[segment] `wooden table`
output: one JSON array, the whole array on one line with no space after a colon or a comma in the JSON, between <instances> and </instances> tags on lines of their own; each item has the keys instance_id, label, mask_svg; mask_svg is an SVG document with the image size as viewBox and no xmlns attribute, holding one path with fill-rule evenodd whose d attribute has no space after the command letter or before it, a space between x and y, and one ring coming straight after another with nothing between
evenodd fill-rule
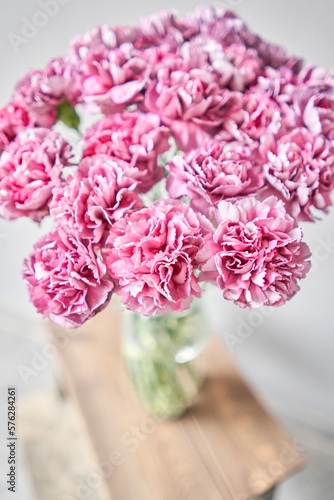
<instances>
[{"instance_id":1,"label":"wooden table","mask_svg":"<svg viewBox=\"0 0 334 500\"><path fill-rule=\"evenodd\" d=\"M203 388L192 406L180 420L162 421L147 414L138 402L127 377L119 351L119 338L121 314L109 308L77 330L67 330L50 324L53 342L58 346L60 371L66 394L76 399L83 417L89 437L96 452L107 491L106 499L117 500L242 500L254 498L271 499L274 486L302 465L303 459L296 445L262 407L238 373L229 353L218 338L213 339L210 347L207 379Z\"/></svg>"}]
</instances>

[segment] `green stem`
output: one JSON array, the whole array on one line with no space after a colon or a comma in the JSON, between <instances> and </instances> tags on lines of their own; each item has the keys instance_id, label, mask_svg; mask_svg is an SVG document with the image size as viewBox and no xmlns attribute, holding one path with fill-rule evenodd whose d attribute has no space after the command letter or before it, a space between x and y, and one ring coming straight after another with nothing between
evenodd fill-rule
<instances>
[{"instance_id":1,"label":"green stem","mask_svg":"<svg viewBox=\"0 0 334 500\"><path fill-rule=\"evenodd\" d=\"M123 333L123 353L130 378L143 405L150 413L161 416L174 417L181 415L187 407L191 399L197 392L202 383L202 376L197 369L197 358L201 353L205 344L204 339L206 332L205 323L196 304L188 312L148 318L133 314L132 330Z\"/></svg>"}]
</instances>

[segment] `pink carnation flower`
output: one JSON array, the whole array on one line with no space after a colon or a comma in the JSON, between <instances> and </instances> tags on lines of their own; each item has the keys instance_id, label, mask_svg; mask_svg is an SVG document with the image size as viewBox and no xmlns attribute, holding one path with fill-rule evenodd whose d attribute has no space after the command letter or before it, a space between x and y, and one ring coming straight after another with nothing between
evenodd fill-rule
<instances>
[{"instance_id":1,"label":"pink carnation flower","mask_svg":"<svg viewBox=\"0 0 334 500\"><path fill-rule=\"evenodd\" d=\"M334 144L328 141L321 135L315 137L306 129L300 128L275 140L271 135L261 144L261 150L266 162L263 168L268 187L264 192L262 196L269 194L278 194L286 201L286 205L292 216L301 220L315 220L310 210L312 206L325 212L331 204L330 194L334 186Z\"/></svg>"},{"instance_id":2,"label":"pink carnation flower","mask_svg":"<svg viewBox=\"0 0 334 500\"><path fill-rule=\"evenodd\" d=\"M222 140L236 140L250 146L253 144L254 149L258 149L259 145L258 141L269 132L276 134L282 129L284 120L282 110L278 104L268 95L255 92L244 93L241 106L232 113L229 118L223 122L221 130L216 134L216 138ZM295 120L295 114L291 111L293 114L293 120Z\"/></svg>"},{"instance_id":3,"label":"pink carnation flower","mask_svg":"<svg viewBox=\"0 0 334 500\"><path fill-rule=\"evenodd\" d=\"M185 18L189 24L191 19L194 26L197 26L197 31L203 35L208 35L213 38L224 46L228 46L234 43L243 43L243 34L249 30L241 19L233 12L222 7L199 6L195 8L194 12ZM196 31L193 27L193 31L196 32Z\"/></svg>"},{"instance_id":4,"label":"pink carnation flower","mask_svg":"<svg viewBox=\"0 0 334 500\"><path fill-rule=\"evenodd\" d=\"M116 114L108 116L96 123L85 132L84 137L84 148L83 157L99 154L103 154L123 160L129 163L129 165L138 169L133 171L134 176L138 172L138 179L140 182L138 189L143 192L147 192L158 181L164 176L164 169L157 164L158 155L170 149L168 141L170 133L168 128L162 126L158 115L133 112L133 113Z\"/></svg>"},{"instance_id":5,"label":"pink carnation flower","mask_svg":"<svg viewBox=\"0 0 334 500\"><path fill-rule=\"evenodd\" d=\"M219 82L222 87L227 87L233 90L243 91L249 85L256 80L258 74L260 73L261 63L255 50L246 48L243 44L239 44L235 43L224 48L219 42L215 42L212 38L200 36L194 39L200 46L202 51L208 55L208 60L214 70L219 76Z\"/></svg>"},{"instance_id":6,"label":"pink carnation flower","mask_svg":"<svg viewBox=\"0 0 334 500\"><path fill-rule=\"evenodd\" d=\"M202 274L201 279L210 278L216 278L216 283L223 291L224 298L233 301L242 307L276 306L281 305L292 297L299 289L298 280L305 277L310 267L309 261L310 253L307 245L301 241L302 235L301 229L297 227L293 218L286 213L283 202L272 196L263 202L255 201L251 198L245 198L233 203L222 201L218 206L218 215L220 222L212 241L207 244L213 256Z\"/></svg>"},{"instance_id":7,"label":"pink carnation flower","mask_svg":"<svg viewBox=\"0 0 334 500\"><path fill-rule=\"evenodd\" d=\"M67 60L62 58L56 58L51 60L47 66L43 71L33 70L26 74L16 85L12 98L25 107L38 126L50 128L55 124L57 112L57 106L61 103L65 101L75 106L80 98L81 92L78 78Z\"/></svg>"},{"instance_id":8,"label":"pink carnation flower","mask_svg":"<svg viewBox=\"0 0 334 500\"><path fill-rule=\"evenodd\" d=\"M265 103L268 98L278 106L281 117L281 126L279 135L294 131L298 127L306 127L314 136L322 134L331 141L334 137L334 75L322 68L310 66L306 66L297 75L289 68L284 66L276 70L268 66L258 79L258 83L250 89L249 94L245 95L246 99L258 99Z\"/></svg>"},{"instance_id":9,"label":"pink carnation flower","mask_svg":"<svg viewBox=\"0 0 334 500\"><path fill-rule=\"evenodd\" d=\"M296 75L303 65L303 60L289 53L287 53L283 47L269 42L263 39L259 36L247 30L243 30L242 37L246 46L255 49L258 54L258 56L262 61L263 66L269 66L276 69L284 66L292 70Z\"/></svg>"},{"instance_id":10,"label":"pink carnation flower","mask_svg":"<svg viewBox=\"0 0 334 500\"><path fill-rule=\"evenodd\" d=\"M98 26L92 30L87 32L83 35L77 35L72 39L70 47L70 60L72 64L80 70L84 72L87 67L85 63L91 60L88 54L92 55L93 53L102 54L107 57L109 51L119 47L124 43L129 43L134 44L141 36L141 29L137 26L110 27L112 26L105 24L104 25Z\"/></svg>"},{"instance_id":11,"label":"pink carnation flower","mask_svg":"<svg viewBox=\"0 0 334 500\"><path fill-rule=\"evenodd\" d=\"M293 108L299 120L299 125L307 128L314 136L322 134L330 140L334 140L334 77L333 73L327 71L322 68L310 66L306 66L298 75L299 84L293 96Z\"/></svg>"},{"instance_id":12,"label":"pink carnation flower","mask_svg":"<svg viewBox=\"0 0 334 500\"><path fill-rule=\"evenodd\" d=\"M195 213L192 209L180 202L167 200L158 202L153 205L116 222L111 228L107 243L111 247L106 257L107 267L112 277L120 282L118 292L122 297L122 302L130 309L145 315L165 314L174 311L181 311L188 308L193 296L199 297L201 292L196 274L208 257L202 251L206 240L211 236L212 229L207 219Z\"/></svg>"},{"instance_id":13,"label":"pink carnation flower","mask_svg":"<svg viewBox=\"0 0 334 500\"><path fill-rule=\"evenodd\" d=\"M76 74L71 65L69 60L59 57L51 60L43 71L43 79L40 83L40 89L44 96L50 98L50 103L57 104L63 101L67 101L74 106L80 101L81 93L80 83Z\"/></svg>"},{"instance_id":14,"label":"pink carnation flower","mask_svg":"<svg viewBox=\"0 0 334 500\"><path fill-rule=\"evenodd\" d=\"M0 155L5 148L10 142L14 140L17 134L22 130L28 127L32 127L34 124L34 122L29 115L26 109L21 105L13 101L6 106L0 109Z\"/></svg>"},{"instance_id":15,"label":"pink carnation flower","mask_svg":"<svg viewBox=\"0 0 334 500\"><path fill-rule=\"evenodd\" d=\"M77 234L67 232L60 228L55 228L52 232L40 238L34 246L34 250L24 262L23 277L27 283L30 299L39 313L49 317L51 321L61 326L70 328L77 327L99 312L108 304L114 285L111 279L106 273L106 267L103 262L99 248L81 240Z\"/></svg>"},{"instance_id":16,"label":"pink carnation flower","mask_svg":"<svg viewBox=\"0 0 334 500\"><path fill-rule=\"evenodd\" d=\"M160 115L163 123L170 126L179 148L185 151L200 145L204 139L215 133L224 120L228 119L229 115L234 108L239 106L241 101L241 94L220 87L219 78L209 67L191 68L181 59L170 58L169 63L166 59L158 71L156 80L148 88L145 98L145 105L148 110Z\"/></svg>"},{"instance_id":17,"label":"pink carnation flower","mask_svg":"<svg viewBox=\"0 0 334 500\"><path fill-rule=\"evenodd\" d=\"M3 153L0 160L0 215L9 221L23 216L27 216L38 222L49 213L48 205L50 200L53 187L59 184L63 167L69 165L68 161L72 155L71 147L58 133L42 128L22 130L6 149Z\"/></svg>"},{"instance_id":18,"label":"pink carnation flower","mask_svg":"<svg viewBox=\"0 0 334 500\"><path fill-rule=\"evenodd\" d=\"M257 80L257 84L251 87L244 97L244 107L250 109L258 101L262 116L265 118L270 128L268 131L272 133L282 135L295 129L301 124L294 102L295 95L299 91L300 85L298 78L290 68L286 66L282 66L278 70L267 66ZM266 122L261 120L259 115L258 126L258 132L256 129L256 120L253 133L259 137L267 132L263 127ZM257 111L255 106L254 111L254 115L256 118ZM267 111L263 108L267 106Z\"/></svg>"},{"instance_id":19,"label":"pink carnation flower","mask_svg":"<svg viewBox=\"0 0 334 500\"><path fill-rule=\"evenodd\" d=\"M257 35L251 32L242 19L239 18L234 12L222 7L213 8L206 6L199 6L194 11L194 13L186 17L188 23L193 25L193 34L200 32L200 34L208 35L218 41L223 47L227 47L233 44L244 45L247 49L251 49L256 51L262 67L267 66L278 68L285 65L297 72L300 70L302 64L301 60L289 54L281 47L268 42ZM195 28L197 24L197 32Z\"/></svg>"},{"instance_id":20,"label":"pink carnation flower","mask_svg":"<svg viewBox=\"0 0 334 500\"><path fill-rule=\"evenodd\" d=\"M296 112L300 118L300 125L306 127L315 136L322 134L332 141L334 138L334 86L332 89L323 91L319 89L305 88L298 90L294 97L294 101Z\"/></svg>"},{"instance_id":21,"label":"pink carnation flower","mask_svg":"<svg viewBox=\"0 0 334 500\"><path fill-rule=\"evenodd\" d=\"M145 47L152 47L159 46L167 53L175 52L177 49L185 40L183 32L188 27L183 27L181 22L176 19L176 11L170 11L162 10L154 14L143 18L141 22L142 36L142 45Z\"/></svg>"},{"instance_id":22,"label":"pink carnation flower","mask_svg":"<svg viewBox=\"0 0 334 500\"><path fill-rule=\"evenodd\" d=\"M109 158L103 155L97 155L82 160L76 173L69 177L66 184L54 189L52 202L50 204L50 215L78 232L82 238L88 239L96 243L102 242L109 227L116 221L132 211L144 207L136 191L137 183L134 179L137 173L135 168L131 168L127 164L123 165L121 160Z\"/></svg>"},{"instance_id":23,"label":"pink carnation flower","mask_svg":"<svg viewBox=\"0 0 334 500\"><path fill-rule=\"evenodd\" d=\"M103 26L81 37L77 37L73 40L70 60L81 81L83 93L83 100L91 111L101 111L108 114L124 110L127 104L141 101L144 97L140 94L147 82L147 63L141 50L135 48L131 30L126 32L130 37L123 36L115 31ZM130 39L120 44L121 39Z\"/></svg>"},{"instance_id":24,"label":"pink carnation flower","mask_svg":"<svg viewBox=\"0 0 334 500\"><path fill-rule=\"evenodd\" d=\"M201 147L191 151L182 157L177 155L167 166L170 176L167 180L167 188L171 197L176 198L189 197L192 208L201 212L210 218L214 212L214 209L222 199L244 196L255 192L263 186L263 177L258 168L254 163L253 158L245 156L246 150L233 143L227 144L212 140L207 142Z\"/></svg>"}]
</instances>

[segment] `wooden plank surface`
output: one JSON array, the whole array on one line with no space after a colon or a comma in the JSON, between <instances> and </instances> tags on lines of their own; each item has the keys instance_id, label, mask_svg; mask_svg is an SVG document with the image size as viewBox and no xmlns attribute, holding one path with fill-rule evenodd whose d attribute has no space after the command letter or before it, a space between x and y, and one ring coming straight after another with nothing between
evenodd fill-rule
<instances>
[{"instance_id":1,"label":"wooden plank surface","mask_svg":"<svg viewBox=\"0 0 334 500\"><path fill-rule=\"evenodd\" d=\"M203 388L190 409L180 420L163 421L149 415L140 406L129 382L119 351L119 335L121 327L121 314L108 308L78 330L72 331L49 325L53 340L59 347L59 358L62 375L71 394L76 398L86 424L87 430L94 445L112 500L246 500L262 494L302 465L303 458L286 434L266 412L253 395L238 373L228 352L217 337L212 340L208 355L208 376Z\"/></svg>"},{"instance_id":2,"label":"wooden plank surface","mask_svg":"<svg viewBox=\"0 0 334 500\"><path fill-rule=\"evenodd\" d=\"M102 478L98 475L98 483L91 484L92 479L97 478L98 469L92 468L92 464L98 460L91 441L87 439L87 433L82 427L82 415L77 411L71 400L64 400L56 390L49 389L35 392L19 399L18 424L20 431L20 442L23 446L21 452L26 458L34 489L34 494L31 498L35 500L77 500L85 495L90 500L110 500L109 490ZM21 499L20 493L17 498L14 500ZM19 479L21 487L21 476Z\"/></svg>"}]
</instances>

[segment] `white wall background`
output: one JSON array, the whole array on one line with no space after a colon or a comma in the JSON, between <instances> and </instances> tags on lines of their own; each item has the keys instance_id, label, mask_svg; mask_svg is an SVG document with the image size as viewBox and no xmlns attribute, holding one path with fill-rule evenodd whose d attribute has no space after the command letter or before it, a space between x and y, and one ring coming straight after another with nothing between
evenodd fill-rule
<instances>
[{"instance_id":1,"label":"white wall background","mask_svg":"<svg viewBox=\"0 0 334 500\"><path fill-rule=\"evenodd\" d=\"M273 395L286 404L312 409L334 418L334 304L333 295L334 285L331 281L334 277L334 210L318 224L304 224L305 238L316 255L314 270L302 284L302 291L288 304L271 312L271 316L266 318L263 314L252 315L221 299L219 292L210 292L210 309L214 323L222 334L228 334L230 344L234 338L234 353L254 387L268 397ZM0 14L0 56L1 66L0 89L0 105L6 104L16 80L31 67L43 67L50 58L66 53L68 44L73 35L92 29L97 24L108 23L112 25L137 23L141 16L148 15L161 8L178 9L181 15L191 10L198 2L190 0L177 1L171 0L58 0L59 10L34 36L15 53L8 37L9 32L20 34L26 18L31 21L41 8L38 0L1 0ZM306 61L334 69L334 2L330 0L229 0L218 2L202 0L202 3L221 5L236 9L253 30L272 41L283 44L292 52L305 57ZM28 253L43 229L28 220L21 220L9 223L0 219L0 309L31 322L37 321L37 316L28 301L25 286L20 277L22 260Z\"/></svg>"}]
</instances>

